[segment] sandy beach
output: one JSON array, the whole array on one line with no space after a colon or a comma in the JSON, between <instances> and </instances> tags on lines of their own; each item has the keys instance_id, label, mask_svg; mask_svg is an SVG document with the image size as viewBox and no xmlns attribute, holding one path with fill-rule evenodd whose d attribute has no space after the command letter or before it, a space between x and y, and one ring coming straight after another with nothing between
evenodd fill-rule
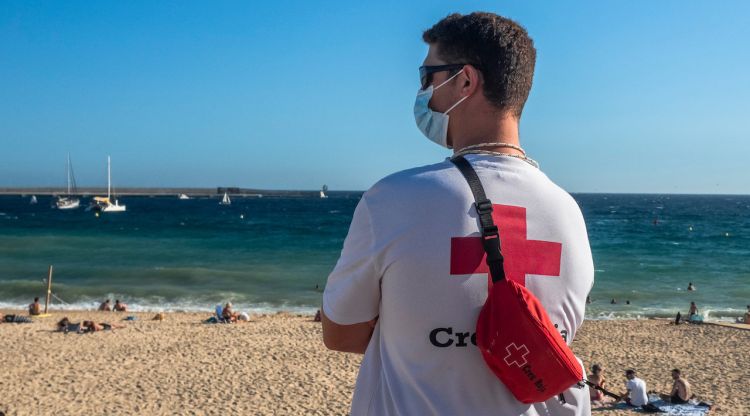
<instances>
[{"instance_id":1,"label":"sandy beach","mask_svg":"<svg viewBox=\"0 0 750 416\"><path fill-rule=\"evenodd\" d=\"M0 324L0 410L8 415L79 415L130 414L148 415L177 414L206 415L347 415L360 357L356 355L330 352L322 346L320 325L307 316L283 313L253 317L250 323L226 325L201 324L209 313L169 313L163 322L149 320L154 314L135 313L138 319L132 322L122 322L123 314L81 311L77 312L56 312L31 324ZM603 365L611 389L621 393L624 380L621 369L635 367L650 389L665 391L670 387L669 369L682 368L699 398L713 400L721 409L714 414L750 415L750 407L742 398L747 397L750 366L746 353L750 340L750 331L711 325L675 327L659 320L634 321L587 321L575 340L574 349L589 367L594 362ZM101 322L124 323L125 329L81 335L53 332L54 323L65 315L74 320L91 319ZM613 416L633 413L625 410L599 409L594 412Z\"/></svg>"}]
</instances>

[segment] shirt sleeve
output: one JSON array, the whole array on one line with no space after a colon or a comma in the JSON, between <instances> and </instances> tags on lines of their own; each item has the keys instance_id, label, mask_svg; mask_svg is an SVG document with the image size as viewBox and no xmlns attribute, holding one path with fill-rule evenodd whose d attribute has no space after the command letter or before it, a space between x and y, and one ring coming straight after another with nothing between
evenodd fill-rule
<instances>
[{"instance_id":1,"label":"shirt sleeve","mask_svg":"<svg viewBox=\"0 0 750 416\"><path fill-rule=\"evenodd\" d=\"M323 296L323 309L327 317L334 322L341 325L349 325L368 321L374 319L379 313L380 297L380 282L381 274L376 264L378 258L370 213L364 195L356 207L353 217L340 257L334 269L329 276Z\"/></svg>"}]
</instances>

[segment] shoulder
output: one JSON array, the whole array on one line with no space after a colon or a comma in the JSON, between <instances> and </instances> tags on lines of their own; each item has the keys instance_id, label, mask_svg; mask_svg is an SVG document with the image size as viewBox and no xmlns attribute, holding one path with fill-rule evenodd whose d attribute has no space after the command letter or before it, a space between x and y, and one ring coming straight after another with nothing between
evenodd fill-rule
<instances>
[{"instance_id":1,"label":"shoulder","mask_svg":"<svg viewBox=\"0 0 750 416\"><path fill-rule=\"evenodd\" d=\"M426 185L440 183L439 178L444 176L454 169L454 165L447 160L441 162L408 169L393 173L383 178L373 185L367 193L371 196L380 194L385 191L398 191L415 187L421 187Z\"/></svg>"}]
</instances>

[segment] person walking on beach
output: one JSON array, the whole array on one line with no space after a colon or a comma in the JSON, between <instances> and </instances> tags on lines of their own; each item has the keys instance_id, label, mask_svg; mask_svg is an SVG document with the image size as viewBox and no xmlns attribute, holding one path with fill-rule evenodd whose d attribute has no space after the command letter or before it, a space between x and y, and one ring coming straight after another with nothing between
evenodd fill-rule
<instances>
[{"instance_id":1,"label":"person walking on beach","mask_svg":"<svg viewBox=\"0 0 750 416\"><path fill-rule=\"evenodd\" d=\"M645 381L637 377L634 369L627 369L625 375L627 380L625 384L626 392L621 395L626 403L631 406L640 407L648 403L647 387Z\"/></svg>"},{"instance_id":2,"label":"person walking on beach","mask_svg":"<svg viewBox=\"0 0 750 416\"><path fill-rule=\"evenodd\" d=\"M393 174L378 182L363 195L356 208L338 263L328 278L323 297L323 340L328 349L363 354L351 406L351 415L561 415L587 415L591 412L588 387L574 386L541 403L525 404L518 401L486 365L476 344L477 317L488 295L488 268L484 260L475 200L465 178L450 160ZM475 169L492 204L494 221L498 225L507 278L526 286L540 299L552 322L570 344L583 320L586 297L593 284L594 268L582 213L574 200L545 175L519 145L518 123L532 84L536 53L532 39L518 23L493 13L450 14L422 34L430 49L419 71L421 86L413 106L417 125L430 142L452 150L454 157L463 156ZM516 366L528 366L522 344L509 353Z\"/></svg>"},{"instance_id":3,"label":"person walking on beach","mask_svg":"<svg viewBox=\"0 0 750 416\"><path fill-rule=\"evenodd\" d=\"M28 309L29 315L36 316L41 314L41 306L39 302L39 297L34 297L34 302L29 305Z\"/></svg>"},{"instance_id":4,"label":"person walking on beach","mask_svg":"<svg viewBox=\"0 0 750 416\"><path fill-rule=\"evenodd\" d=\"M672 369L671 376L673 380L673 384L672 389L669 395L660 395L662 399L670 402L674 404L683 404L688 402L692 395L692 392L690 384L682 375L680 369Z\"/></svg>"}]
</instances>

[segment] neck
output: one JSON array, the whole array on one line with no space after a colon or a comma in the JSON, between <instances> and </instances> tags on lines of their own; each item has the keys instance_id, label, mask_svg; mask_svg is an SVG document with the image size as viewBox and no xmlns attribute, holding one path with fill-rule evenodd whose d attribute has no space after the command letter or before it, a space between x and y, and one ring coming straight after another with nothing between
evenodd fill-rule
<instances>
[{"instance_id":1,"label":"neck","mask_svg":"<svg viewBox=\"0 0 750 416\"><path fill-rule=\"evenodd\" d=\"M515 117L506 114L502 117L497 117L496 113L493 118L483 114L476 117L466 125L467 129L464 133L458 133L452 140L454 152L460 151L464 147L481 143L500 142L520 146L519 137L518 121ZM521 154L518 150L502 147L486 147L485 150L496 151L511 154Z\"/></svg>"}]
</instances>

